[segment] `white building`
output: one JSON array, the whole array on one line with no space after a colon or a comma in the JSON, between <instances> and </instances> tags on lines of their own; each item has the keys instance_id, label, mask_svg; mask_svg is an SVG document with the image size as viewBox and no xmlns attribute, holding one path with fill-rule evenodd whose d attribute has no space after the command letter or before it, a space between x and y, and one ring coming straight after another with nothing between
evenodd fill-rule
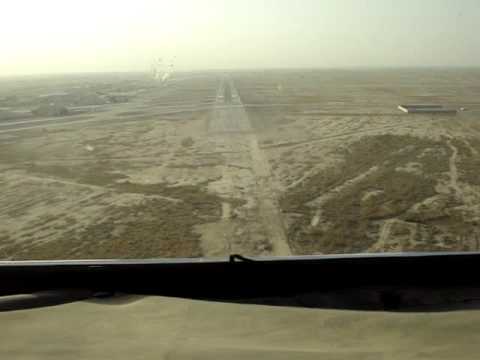
<instances>
[{"instance_id":1,"label":"white building","mask_svg":"<svg viewBox=\"0 0 480 360\"><path fill-rule=\"evenodd\" d=\"M458 110L451 108L447 108L442 105L419 104L406 104L404 105L400 105L399 104L398 109L406 113L429 113L434 114L432 113L451 114L456 114Z\"/></svg>"}]
</instances>

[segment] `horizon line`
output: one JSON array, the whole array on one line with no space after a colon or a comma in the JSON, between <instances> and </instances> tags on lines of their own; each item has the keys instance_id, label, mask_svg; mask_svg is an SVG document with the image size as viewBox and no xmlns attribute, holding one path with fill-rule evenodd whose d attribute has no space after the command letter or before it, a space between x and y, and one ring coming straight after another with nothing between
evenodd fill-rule
<instances>
[{"instance_id":1,"label":"horizon line","mask_svg":"<svg viewBox=\"0 0 480 360\"><path fill-rule=\"evenodd\" d=\"M480 65L417 65L413 66L401 65L359 65L355 66L320 67L268 67L220 68L190 69L182 69L172 73L191 73L214 72L226 72L263 71L309 71L313 70L317 71L374 70L396 70L419 69L480 69ZM112 70L108 71L100 70L92 71L78 71L52 72L6 74L0 74L0 78L31 77L68 76L77 75L126 74L146 74L150 72L149 70Z\"/></svg>"}]
</instances>

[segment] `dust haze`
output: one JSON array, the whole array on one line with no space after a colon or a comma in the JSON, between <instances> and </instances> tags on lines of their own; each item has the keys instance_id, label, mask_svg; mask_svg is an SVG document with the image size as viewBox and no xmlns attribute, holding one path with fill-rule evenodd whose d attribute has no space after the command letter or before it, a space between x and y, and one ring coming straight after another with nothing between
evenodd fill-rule
<instances>
[{"instance_id":1,"label":"dust haze","mask_svg":"<svg viewBox=\"0 0 480 360\"><path fill-rule=\"evenodd\" d=\"M417 1L369 0L365 1L347 0L303 0L293 3L289 0L233 1L209 0L183 0L93 1L71 2L56 0L33 1L20 0L4 4L0 16L0 32L2 36L0 64L0 76L33 74L147 71L154 58L173 59L176 71L231 69L381 67L476 66L480 53L477 36L477 31L480 8L476 0L433 0Z\"/></svg>"},{"instance_id":2,"label":"dust haze","mask_svg":"<svg viewBox=\"0 0 480 360\"><path fill-rule=\"evenodd\" d=\"M352 1L219 1L86 1L74 4L53 0L38 2L20 0L4 5L0 21L2 37L0 67L0 259L52 259L222 257L234 254L256 256L423 251L472 251L480 249L480 183L478 179L480 143L480 69L473 67L480 54L475 34L480 10L476 1Z\"/></svg>"}]
</instances>

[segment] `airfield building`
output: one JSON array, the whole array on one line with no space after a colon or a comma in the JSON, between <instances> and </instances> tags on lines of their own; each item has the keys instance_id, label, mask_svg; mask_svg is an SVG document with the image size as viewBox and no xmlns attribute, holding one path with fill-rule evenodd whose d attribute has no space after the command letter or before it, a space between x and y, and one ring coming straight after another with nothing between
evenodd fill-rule
<instances>
[{"instance_id":1,"label":"airfield building","mask_svg":"<svg viewBox=\"0 0 480 360\"><path fill-rule=\"evenodd\" d=\"M456 114L458 110L451 108L447 108L442 105L415 104L407 104L403 105L398 105L398 109L406 113L419 113L436 114L434 113L443 114Z\"/></svg>"}]
</instances>

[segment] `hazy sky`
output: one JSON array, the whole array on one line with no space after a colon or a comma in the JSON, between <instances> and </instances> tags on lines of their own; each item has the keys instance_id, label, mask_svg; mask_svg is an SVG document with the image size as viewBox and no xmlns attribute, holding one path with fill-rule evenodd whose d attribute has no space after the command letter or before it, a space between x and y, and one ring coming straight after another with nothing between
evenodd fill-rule
<instances>
[{"instance_id":1,"label":"hazy sky","mask_svg":"<svg viewBox=\"0 0 480 360\"><path fill-rule=\"evenodd\" d=\"M475 66L480 64L480 39L478 35L480 0L222 0L71 0L4 0L0 10L0 75L97 71L146 71L155 57L174 60L176 69L255 68L379 66Z\"/></svg>"}]
</instances>

